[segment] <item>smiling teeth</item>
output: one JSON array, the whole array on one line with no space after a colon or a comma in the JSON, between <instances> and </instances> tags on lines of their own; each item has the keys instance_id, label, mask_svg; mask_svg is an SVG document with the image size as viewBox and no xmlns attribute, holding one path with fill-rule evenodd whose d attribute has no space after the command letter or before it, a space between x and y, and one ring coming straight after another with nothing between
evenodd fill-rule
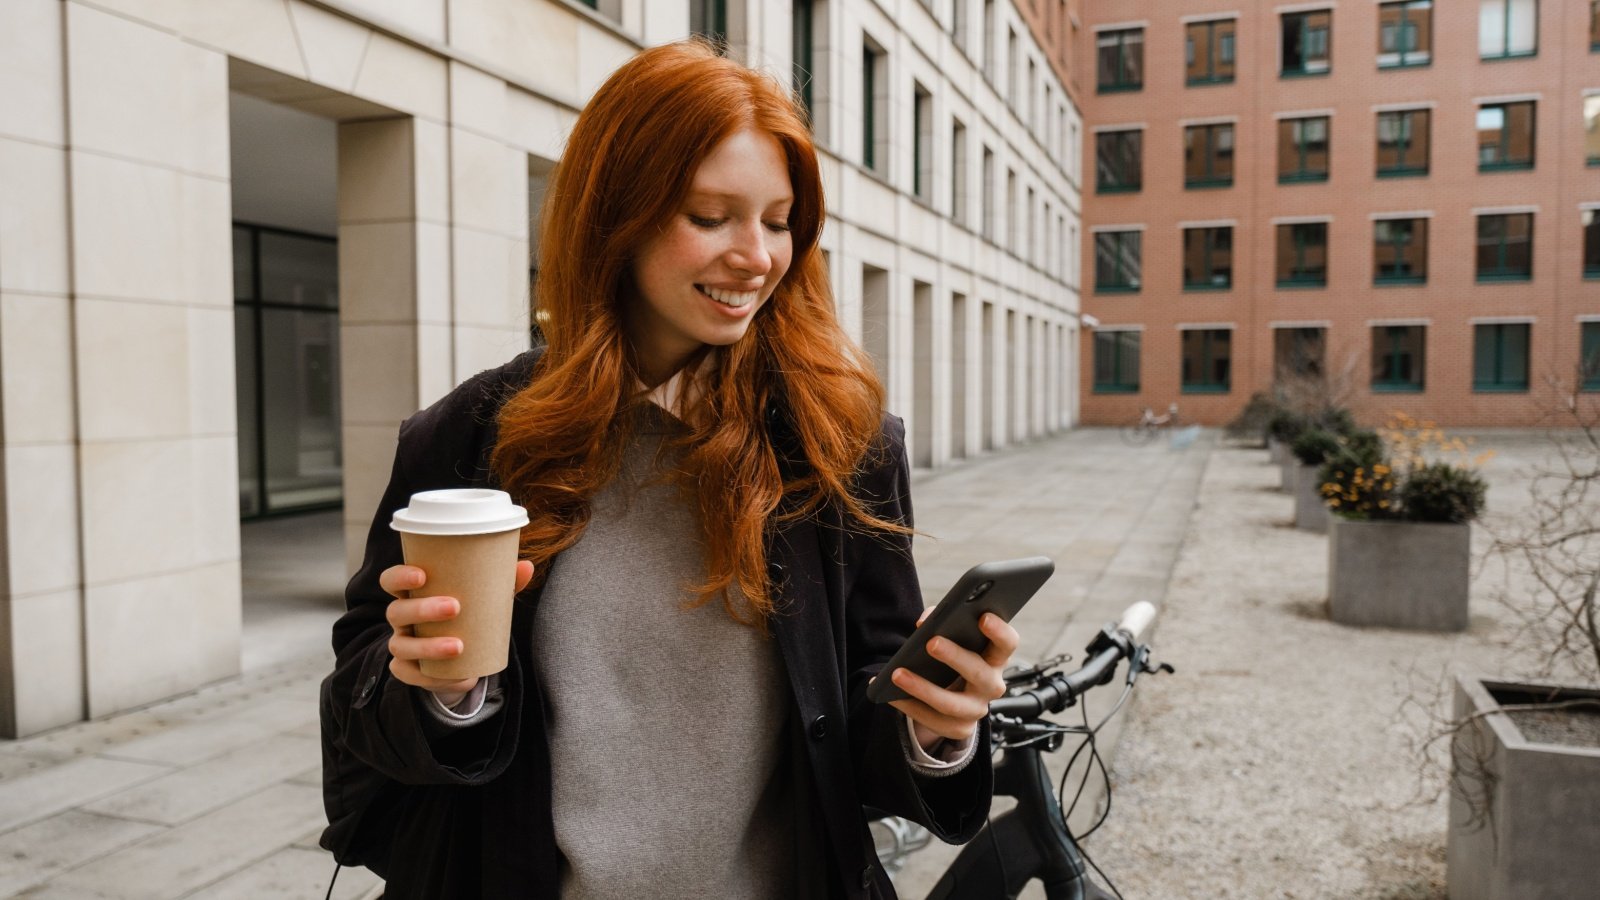
<instances>
[{"instance_id":1,"label":"smiling teeth","mask_svg":"<svg viewBox=\"0 0 1600 900\"><path fill-rule=\"evenodd\" d=\"M758 295L758 291L741 292L727 291L707 286L701 288L703 293L720 303L733 307L742 307L754 302Z\"/></svg>"}]
</instances>

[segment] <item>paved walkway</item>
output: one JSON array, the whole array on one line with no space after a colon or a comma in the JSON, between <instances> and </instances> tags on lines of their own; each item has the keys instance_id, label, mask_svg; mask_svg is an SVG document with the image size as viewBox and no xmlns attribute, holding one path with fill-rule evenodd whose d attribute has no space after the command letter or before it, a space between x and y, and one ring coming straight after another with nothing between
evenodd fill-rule
<instances>
[{"instance_id":1,"label":"paved walkway","mask_svg":"<svg viewBox=\"0 0 1600 900\"><path fill-rule=\"evenodd\" d=\"M316 698L318 683L331 664L326 628L337 613L343 565L325 549L337 545L337 523L325 516L247 534L244 675L162 704L0 745L0 898L322 898L334 865L315 842L322 826ZM1134 599L1162 599L1213 442L1175 450L1164 444L1129 449L1111 431L1076 431L914 478L917 526L930 537L917 540L917 559L930 603L966 568L982 560L1044 554L1057 560L1057 574L1017 620L1027 659L1081 648L1090 634ZM922 853L899 879L904 897L922 897L951 854L938 846ZM333 896L354 899L372 895L379 885L365 869L341 873Z\"/></svg>"}]
</instances>

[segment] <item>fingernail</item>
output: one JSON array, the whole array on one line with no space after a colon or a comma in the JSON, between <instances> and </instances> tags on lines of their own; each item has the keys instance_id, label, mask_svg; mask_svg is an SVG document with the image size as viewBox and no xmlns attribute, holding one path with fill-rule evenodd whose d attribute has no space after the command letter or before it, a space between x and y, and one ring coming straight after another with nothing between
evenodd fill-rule
<instances>
[{"instance_id":1,"label":"fingernail","mask_svg":"<svg viewBox=\"0 0 1600 900\"><path fill-rule=\"evenodd\" d=\"M896 668L891 674L891 680L897 684L902 683L906 677L904 669Z\"/></svg>"},{"instance_id":2,"label":"fingernail","mask_svg":"<svg viewBox=\"0 0 1600 900\"><path fill-rule=\"evenodd\" d=\"M459 640L452 642L453 655L460 655L464 649L464 644Z\"/></svg>"},{"instance_id":3,"label":"fingernail","mask_svg":"<svg viewBox=\"0 0 1600 900\"><path fill-rule=\"evenodd\" d=\"M928 646L929 651L935 653L944 651L945 643L943 639L935 637L937 638L930 639Z\"/></svg>"}]
</instances>

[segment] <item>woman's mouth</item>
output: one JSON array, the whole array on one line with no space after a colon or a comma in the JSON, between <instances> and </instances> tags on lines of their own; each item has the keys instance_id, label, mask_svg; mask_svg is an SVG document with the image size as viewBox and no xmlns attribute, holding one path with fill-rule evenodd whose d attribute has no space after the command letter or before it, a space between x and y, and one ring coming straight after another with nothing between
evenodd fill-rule
<instances>
[{"instance_id":1,"label":"woman's mouth","mask_svg":"<svg viewBox=\"0 0 1600 900\"><path fill-rule=\"evenodd\" d=\"M740 308L752 303L759 297L759 291L749 291L745 292L724 290L704 285L696 284L696 289L711 299L726 306Z\"/></svg>"}]
</instances>

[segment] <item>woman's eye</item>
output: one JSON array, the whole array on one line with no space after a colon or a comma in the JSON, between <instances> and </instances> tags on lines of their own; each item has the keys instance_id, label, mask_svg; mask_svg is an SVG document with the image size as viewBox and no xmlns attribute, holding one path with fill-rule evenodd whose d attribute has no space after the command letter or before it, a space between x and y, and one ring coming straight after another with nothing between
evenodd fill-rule
<instances>
[{"instance_id":1,"label":"woman's eye","mask_svg":"<svg viewBox=\"0 0 1600 900\"><path fill-rule=\"evenodd\" d=\"M716 227L722 224L725 220L717 218L707 217L690 214L688 217L692 224L698 227L707 229Z\"/></svg>"},{"instance_id":2,"label":"woman's eye","mask_svg":"<svg viewBox=\"0 0 1600 900\"><path fill-rule=\"evenodd\" d=\"M766 227L770 230L776 233L786 233L790 231L790 225L785 221L777 221L775 222L767 222Z\"/></svg>"}]
</instances>

